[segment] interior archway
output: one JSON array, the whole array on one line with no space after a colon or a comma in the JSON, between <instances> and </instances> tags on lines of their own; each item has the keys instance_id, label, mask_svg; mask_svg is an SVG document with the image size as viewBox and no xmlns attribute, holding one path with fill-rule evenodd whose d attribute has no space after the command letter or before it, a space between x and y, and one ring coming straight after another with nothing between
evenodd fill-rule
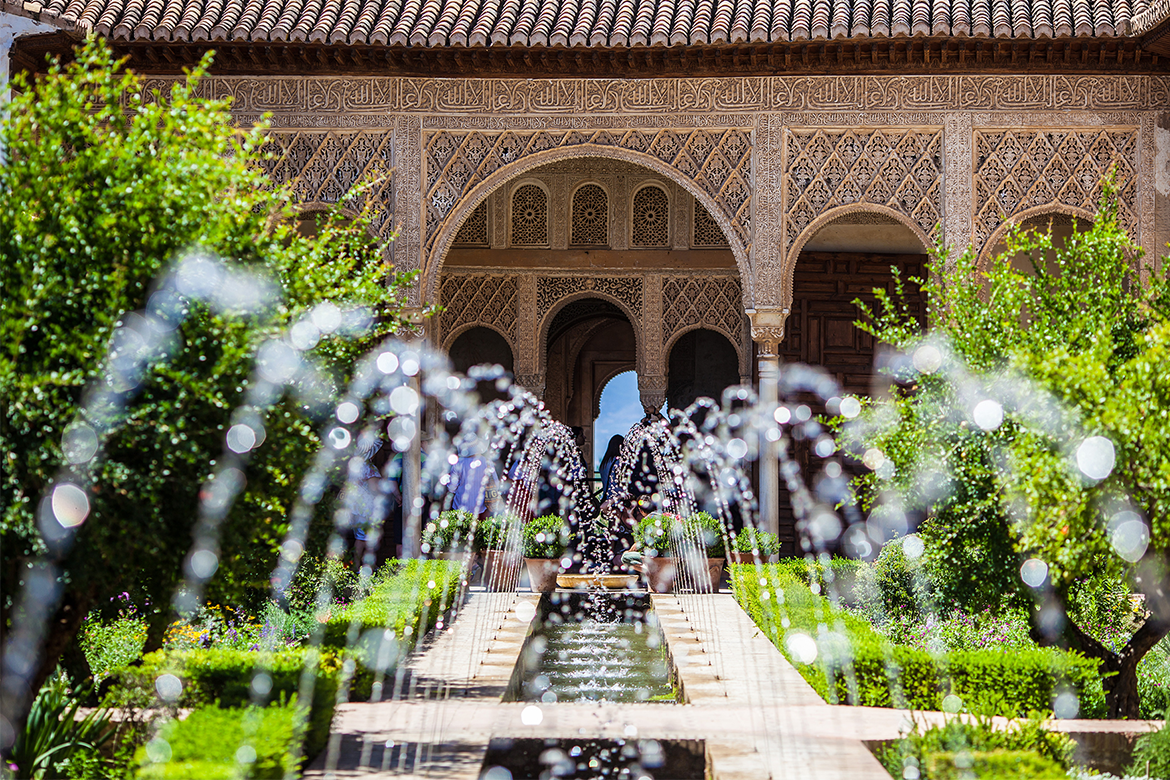
<instances>
[{"instance_id":1,"label":"interior archway","mask_svg":"<svg viewBox=\"0 0 1170 780\"><path fill-rule=\"evenodd\" d=\"M465 330L456 337L449 348L448 353L454 369L460 373L467 374L471 367L479 365L500 365L510 376L514 371L514 358L512 350L506 339L493 329L481 325ZM493 383L481 382L476 386L482 402L504 397L495 387Z\"/></svg>"},{"instance_id":2,"label":"interior archway","mask_svg":"<svg viewBox=\"0 0 1170 780\"><path fill-rule=\"evenodd\" d=\"M1049 212L1035 213L1010 224L1019 224L1023 230L1043 234L1051 232L1053 249L1031 253L1015 253L1009 259L1012 269L1024 274L1034 274L1037 264L1041 264L1051 273L1058 271L1056 266L1057 252L1063 249L1066 243L1072 236L1086 232L1092 228L1093 220L1090 216L1073 213L1047 211ZM1006 241L1010 227L1006 226L992 238L995 243L985 255L981 268L988 272L997 258L1008 250Z\"/></svg>"},{"instance_id":3,"label":"interior archway","mask_svg":"<svg viewBox=\"0 0 1170 780\"><path fill-rule=\"evenodd\" d=\"M710 329L694 329L680 336L670 348L668 363L667 406L672 409L684 409L700 397L709 397L719 402L724 389L739 382L738 356L734 346L724 335Z\"/></svg>"}]
</instances>

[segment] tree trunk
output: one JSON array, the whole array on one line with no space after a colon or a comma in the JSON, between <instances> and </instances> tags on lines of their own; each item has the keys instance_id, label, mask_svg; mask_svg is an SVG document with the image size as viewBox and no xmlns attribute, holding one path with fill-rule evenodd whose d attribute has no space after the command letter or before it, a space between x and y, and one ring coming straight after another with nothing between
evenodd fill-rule
<instances>
[{"instance_id":1,"label":"tree trunk","mask_svg":"<svg viewBox=\"0 0 1170 780\"><path fill-rule=\"evenodd\" d=\"M1170 616L1152 615L1142 624L1119 653L1114 653L1074 623L1069 616L1067 605L1063 598L1058 598L1044 608L1061 610L1063 619L1062 630L1055 637L1046 635L1038 624L1039 610L1032 611L1032 637L1041 645L1059 645L1079 651L1085 656L1099 660L1105 694L1108 719L1140 719L1140 697L1138 689L1137 666L1148 651L1170 633Z\"/></svg>"}]
</instances>

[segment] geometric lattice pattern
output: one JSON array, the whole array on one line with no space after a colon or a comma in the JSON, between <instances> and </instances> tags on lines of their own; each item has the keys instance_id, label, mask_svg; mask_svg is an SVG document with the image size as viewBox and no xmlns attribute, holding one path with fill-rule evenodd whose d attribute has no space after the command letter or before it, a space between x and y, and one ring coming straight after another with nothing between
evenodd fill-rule
<instances>
[{"instance_id":1,"label":"geometric lattice pattern","mask_svg":"<svg viewBox=\"0 0 1170 780\"><path fill-rule=\"evenodd\" d=\"M573 196L571 219L571 244L575 246L603 246L608 244L608 199L606 193L599 185L587 184L576 190Z\"/></svg>"},{"instance_id":2,"label":"geometric lattice pattern","mask_svg":"<svg viewBox=\"0 0 1170 780\"><path fill-rule=\"evenodd\" d=\"M480 203L480 204L464 222L454 240L454 245L468 247L489 247L488 220L487 200Z\"/></svg>"},{"instance_id":3,"label":"geometric lattice pattern","mask_svg":"<svg viewBox=\"0 0 1170 780\"><path fill-rule=\"evenodd\" d=\"M975 133L974 155L975 173L975 212L974 227L976 246L983 247L1005 220L1017 213L1034 207L1058 204L1077 207L1094 214L1101 191L1101 182L1111 167L1115 167L1116 182L1119 188L1119 222L1135 237L1136 229L1138 132L1128 129L1083 130L980 130Z\"/></svg>"},{"instance_id":4,"label":"geometric lattice pattern","mask_svg":"<svg viewBox=\"0 0 1170 780\"><path fill-rule=\"evenodd\" d=\"M724 233L709 213L697 199L693 199L693 232L691 246L698 248L724 248L728 245Z\"/></svg>"},{"instance_id":5,"label":"geometric lattice pattern","mask_svg":"<svg viewBox=\"0 0 1170 780\"><path fill-rule=\"evenodd\" d=\"M716 202L740 243L745 246L751 242L750 131L738 129L715 130L703 129L679 130L555 130L490 132L474 131L436 131L424 137L427 178L425 187L426 221L425 244L429 255L440 229L457 204L472 188L499 169L526 156L551 149L590 145L628 150L654 157L673 168L689 179Z\"/></svg>"},{"instance_id":6,"label":"geometric lattice pattern","mask_svg":"<svg viewBox=\"0 0 1170 780\"><path fill-rule=\"evenodd\" d=\"M557 303L567 297L582 293L597 293L614 298L626 305L637 317L641 316L643 297L643 285L641 277L580 277L542 277L537 279L537 311L543 316L553 309Z\"/></svg>"},{"instance_id":7,"label":"geometric lattice pattern","mask_svg":"<svg viewBox=\"0 0 1170 780\"><path fill-rule=\"evenodd\" d=\"M513 194L512 211L512 225L511 244L515 246L548 246L548 196L542 188L533 184L526 184L516 189Z\"/></svg>"},{"instance_id":8,"label":"geometric lattice pattern","mask_svg":"<svg viewBox=\"0 0 1170 780\"><path fill-rule=\"evenodd\" d=\"M665 192L658 187L651 185L642 188L635 193L633 202L631 246L643 247L660 247L669 246L669 201Z\"/></svg>"},{"instance_id":9,"label":"geometric lattice pattern","mask_svg":"<svg viewBox=\"0 0 1170 780\"><path fill-rule=\"evenodd\" d=\"M732 276L671 276L663 280L663 343L664 347L678 332L699 326L720 332L736 345L740 344L743 315L742 293L739 278Z\"/></svg>"},{"instance_id":10,"label":"geometric lattice pattern","mask_svg":"<svg viewBox=\"0 0 1170 780\"><path fill-rule=\"evenodd\" d=\"M517 281L515 276L476 274L444 274L440 287L440 303L444 308L440 315L440 328L445 339L460 325L472 322L494 326L507 336L510 345L514 342L517 313Z\"/></svg>"},{"instance_id":11,"label":"geometric lattice pattern","mask_svg":"<svg viewBox=\"0 0 1170 780\"><path fill-rule=\"evenodd\" d=\"M291 183L291 189L298 202L314 202L337 203L346 196L354 185L366 179L376 179L378 183L351 204L358 209L368 198L373 200L371 229L379 236L387 236L393 228L393 188L388 174L392 168L392 132L301 131L297 132L269 132L264 150L268 154L259 163L276 185Z\"/></svg>"},{"instance_id":12,"label":"geometric lattice pattern","mask_svg":"<svg viewBox=\"0 0 1170 780\"><path fill-rule=\"evenodd\" d=\"M788 155L786 233L787 245L791 246L806 227L828 209L860 203L869 203L887 206L906 215L929 236L942 217L942 131L883 129L868 131L842 130L789 131L787 142Z\"/></svg>"}]
</instances>

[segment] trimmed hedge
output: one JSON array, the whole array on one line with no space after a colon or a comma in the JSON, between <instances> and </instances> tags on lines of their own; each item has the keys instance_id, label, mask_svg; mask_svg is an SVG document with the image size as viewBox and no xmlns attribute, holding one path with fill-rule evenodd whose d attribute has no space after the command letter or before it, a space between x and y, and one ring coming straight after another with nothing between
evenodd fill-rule
<instances>
[{"instance_id":1,"label":"trimmed hedge","mask_svg":"<svg viewBox=\"0 0 1170 780\"><path fill-rule=\"evenodd\" d=\"M853 613L833 609L828 599L814 594L788 563L762 566L732 565L731 578L737 601L826 701L872 706L940 710L944 696L957 694L969 710L1016 717L1050 710L1056 693L1067 686L1077 693L1082 717L1101 717L1105 714L1104 694L1096 661L1074 653L1052 649L963 651L938 654L894 644ZM818 652L813 663L802 663L787 650L786 638L799 631L817 640ZM759 580L767 580L766 590ZM789 625L781 627L783 617Z\"/></svg>"},{"instance_id":2,"label":"trimmed hedge","mask_svg":"<svg viewBox=\"0 0 1170 780\"><path fill-rule=\"evenodd\" d=\"M296 724L295 703L262 707L224 709L206 705L194 711L184 721L173 720L165 724L149 747L140 748L136 755L137 777L143 780L233 780L240 777L251 779L279 779L294 774L296 769L295 748L299 736ZM246 746L253 750L253 760L241 763L236 754Z\"/></svg>"},{"instance_id":3,"label":"trimmed hedge","mask_svg":"<svg viewBox=\"0 0 1170 780\"><path fill-rule=\"evenodd\" d=\"M122 669L116 673L117 685L153 695L156 680L163 674L173 674L183 682L182 693L176 704L181 707L217 706L223 708L243 707L253 703L252 681L261 668L271 679L271 689L260 702L290 700L299 692L301 675L311 651L302 648L268 652L213 648L181 651L160 650L144 656L140 665ZM334 710L342 665L341 657L334 652L319 652L313 696L306 725L304 755L310 759L323 749L327 741ZM357 679L354 687L364 684L367 690L370 682Z\"/></svg>"},{"instance_id":4,"label":"trimmed hedge","mask_svg":"<svg viewBox=\"0 0 1170 780\"><path fill-rule=\"evenodd\" d=\"M374 629L381 631L390 630L395 637L405 637L408 641L432 629L443 612L454 604L460 591L462 562L439 560L390 561L378 574L368 596L347 605L334 608L324 626L323 646L336 649L354 647L364 632Z\"/></svg>"}]
</instances>

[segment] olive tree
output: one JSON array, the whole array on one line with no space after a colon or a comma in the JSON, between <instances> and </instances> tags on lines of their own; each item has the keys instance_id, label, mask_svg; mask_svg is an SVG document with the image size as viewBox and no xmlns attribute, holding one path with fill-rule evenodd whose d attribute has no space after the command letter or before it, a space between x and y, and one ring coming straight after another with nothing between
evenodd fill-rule
<instances>
[{"instance_id":1,"label":"olive tree","mask_svg":"<svg viewBox=\"0 0 1170 780\"><path fill-rule=\"evenodd\" d=\"M942 605L975 609L1027 605L1037 642L1067 646L1100 660L1110 717L1138 717L1137 663L1170 631L1170 609L1165 576L1170 537L1170 327L1163 277L1141 278L1141 253L1119 225L1113 187L1109 182L1092 226L1055 245L1050 233L1013 231L1003 254L979 271L973 249L948 266L945 247L936 248L928 280L918 280L928 299L929 327L919 328L901 295L878 292L878 305L864 309L858 326L895 351L888 364L893 380L889 396L872 400L859 420L845 427L844 437L873 470L855 483L863 504L874 511L920 512L925 565ZM1078 591L1091 581L1130 585L1146 597L1140 624L1122 648L1114 650L1099 639L1075 607ZM1032 258L1031 274L1012 269L1013 254Z\"/></svg>"}]
</instances>

